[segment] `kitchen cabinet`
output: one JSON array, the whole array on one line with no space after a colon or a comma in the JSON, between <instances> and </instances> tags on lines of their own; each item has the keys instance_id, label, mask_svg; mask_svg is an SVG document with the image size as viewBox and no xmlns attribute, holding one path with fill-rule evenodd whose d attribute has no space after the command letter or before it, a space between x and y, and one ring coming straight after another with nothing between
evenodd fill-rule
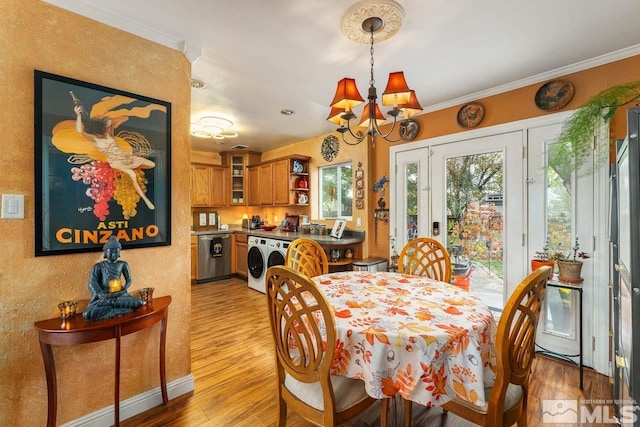
<instances>
[{"instance_id":1,"label":"kitchen cabinet","mask_svg":"<svg viewBox=\"0 0 640 427\"><path fill-rule=\"evenodd\" d=\"M191 205L198 207L211 207L226 206L226 199L225 184L227 180L226 176L228 172L228 168L220 165L191 164Z\"/></svg>"},{"instance_id":2,"label":"kitchen cabinet","mask_svg":"<svg viewBox=\"0 0 640 427\"><path fill-rule=\"evenodd\" d=\"M255 206L260 205L260 196L259 177L259 173L258 166L249 166L247 169L247 183L248 187L247 202L249 206Z\"/></svg>"},{"instance_id":3,"label":"kitchen cabinet","mask_svg":"<svg viewBox=\"0 0 640 427\"><path fill-rule=\"evenodd\" d=\"M274 200L273 195L273 166L272 161L268 163L259 165L258 170L260 193L259 195L260 205L273 205Z\"/></svg>"},{"instance_id":4,"label":"kitchen cabinet","mask_svg":"<svg viewBox=\"0 0 640 427\"><path fill-rule=\"evenodd\" d=\"M247 165L258 163L260 160L260 153L248 151L244 152L228 151L221 153L222 163L228 167L229 197L228 204L231 206L240 206L248 204L248 198L249 186L247 172Z\"/></svg>"},{"instance_id":5,"label":"kitchen cabinet","mask_svg":"<svg viewBox=\"0 0 640 427\"><path fill-rule=\"evenodd\" d=\"M289 189L289 162L286 158L272 163L273 182L272 186L273 190L273 205L287 205L290 203L289 198L290 194Z\"/></svg>"},{"instance_id":6,"label":"kitchen cabinet","mask_svg":"<svg viewBox=\"0 0 640 427\"><path fill-rule=\"evenodd\" d=\"M236 234L235 255L235 271L237 275L242 277L246 279L248 276L248 268L247 264L248 248L248 235L244 234Z\"/></svg>"},{"instance_id":7,"label":"kitchen cabinet","mask_svg":"<svg viewBox=\"0 0 640 427\"><path fill-rule=\"evenodd\" d=\"M248 195L248 205L285 206L289 205L308 206L310 197L308 185L309 165L310 157L295 155L263 162L249 167L247 171L249 188Z\"/></svg>"},{"instance_id":8,"label":"kitchen cabinet","mask_svg":"<svg viewBox=\"0 0 640 427\"><path fill-rule=\"evenodd\" d=\"M197 236L193 235L191 237L191 280L194 284L197 279L198 263L198 240Z\"/></svg>"}]
</instances>

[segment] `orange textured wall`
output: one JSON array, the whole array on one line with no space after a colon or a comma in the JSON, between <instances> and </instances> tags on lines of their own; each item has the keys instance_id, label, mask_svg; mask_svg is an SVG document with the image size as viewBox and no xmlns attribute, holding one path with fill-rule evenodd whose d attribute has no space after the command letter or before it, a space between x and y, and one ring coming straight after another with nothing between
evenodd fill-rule
<instances>
[{"instance_id":1,"label":"orange textured wall","mask_svg":"<svg viewBox=\"0 0 640 427\"><path fill-rule=\"evenodd\" d=\"M568 75L563 77L573 83L575 90L574 96L569 104L562 111L574 109L601 91L615 85L640 80L640 55ZM485 105L485 117L477 128L492 126L529 118L552 114L538 109L534 102L535 94L543 82L478 100ZM456 123L456 116L461 105L413 117L420 122L420 132L413 142L445 135L464 132ZM378 177L385 173L389 176L389 145L399 145L380 141L375 147L370 170L372 175ZM626 134L626 107L621 107L614 117L610 125L612 139L623 138ZM378 239L377 245L373 240L369 240L369 248L372 256L388 256L388 242L384 239ZM380 224L378 232L380 236L389 236L389 224ZM370 217L374 214L370 212Z\"/></svg>"},{"instance_id":2,"label":"orange textured wall","mask_svg":"<svg viewBox=\"0 0 640 427\"><path fill-rule=\"evenodd\" d=\"M172 102L172 245L165 247L122 251L122 258L130 264L133 277L132 290L151 285L155 287L157 295L171 295L173 299L169 314L167 349L167 374L169 382L190 374L190 320L189 161L190 64L181 53L71 13L37 0L1 0L0 5L0 96L2 100L0 128L3 140L0 155L0 194L25 194L25 220L0 220L0 359L0 425L42 426L46 424L47 397L43 363L33 322L57 315L57 302L70 299L87 299L90 295L87 286L90 267L101 258L102 253L94 253L41 257L34 257L34 85L33 70L37 69ZM64 423L113 404L114 340L101 343L54 348L58 378L58 424ZM125 399L159 386L157 359L159 324L150 330L123 337L121 398Z\"/></svg>"}]
</instances>

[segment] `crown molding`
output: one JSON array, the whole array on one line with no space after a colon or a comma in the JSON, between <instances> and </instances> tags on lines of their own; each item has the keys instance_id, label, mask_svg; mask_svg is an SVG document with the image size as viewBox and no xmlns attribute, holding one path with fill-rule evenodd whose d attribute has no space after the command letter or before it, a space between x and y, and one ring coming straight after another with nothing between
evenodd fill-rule
<instances>
[{"instance_id":1,"label":"crown molding","mask_svg":"<svg viewBox=\"0 0 640 427\"><path fill-rule=\"evenodd\" d=\"M152 27L134 21L126 16L116 14L109 10L91 3L86 0L77 0L73 1L63 0L42 0L50 4L97 21L110 26L141 37L179 51L183 53L192 64L201 56L201 47L199 43L189 40L180 39L172 35L158 30Z\"/></svg>"},{"instance_id":2,"label":"crown molding","mask_svg":"<svg viewBox=\"0 0 640 427\"><path fill-rule=\"evenodd\" d=\"M639 44L576 63L545 72L529 77L505 84L439 103L426 106L420 114L423 114L440 110L491 96L497 95L506 92L571 74L638 55L640 54L640 44Z\"/></svg>"}]
</instances>

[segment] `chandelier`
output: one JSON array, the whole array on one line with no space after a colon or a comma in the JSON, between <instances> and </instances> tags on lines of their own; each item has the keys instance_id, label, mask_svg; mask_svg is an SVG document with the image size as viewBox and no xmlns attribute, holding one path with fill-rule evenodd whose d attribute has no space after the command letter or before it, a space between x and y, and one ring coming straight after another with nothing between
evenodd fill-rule
<instances>
[{"instance_id":1,"label":"chandelier","mask_svg":"<svg viewBox=\"0 0 640 427\"><path fill-rule=\"evenodd\" d=\"M368 137L374 147L374 139L377 135L389 142L396 142L402 139L409 140L416 136L414 132L410 137L404 130L411 116L422 111L414 91L408 87L402 71L390 73L386 88L382 95L382 106L393 106L387 114L393 121L389 130L385 133L379 128L387 120L378 106L374 74L374 35L378 32L378 41L386 40L395 34L401 26L404 11L398 3L392 0L367 1L357 3L343 15L343 32L352 40L364 42L363 35L368 33L370 46L370 78L367 102L364 106L360 121L355 130L352 121L357 118L352 109L365 102L358 90L354 78L344 78L339 81L331 106L331 111L327 120L340 126L336 129L342 136L342 140L349 145L356 145ZM400 117L404 117L397 139L391 138ZM354 29L356 23L360 23L360 28Z\"/></svg>"}]
</instances>

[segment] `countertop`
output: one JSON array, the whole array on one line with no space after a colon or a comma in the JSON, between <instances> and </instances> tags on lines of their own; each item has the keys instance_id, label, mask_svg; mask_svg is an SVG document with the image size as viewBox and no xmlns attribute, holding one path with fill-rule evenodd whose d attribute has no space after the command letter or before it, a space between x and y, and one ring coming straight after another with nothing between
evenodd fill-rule
<instances>
[{"instance_id":1,"label":"countertop","mask_svg":"<svg viewBox=\"0 0 640 427\"><path fill-rule=\"evenodd\" d=\"M316 241L322 245L346 245L364 242L365 231L357 231L345 230L341 239L337 239L327 235L304 234L299 232L289 232L278 230L267 231L261 230L252 230L233 227L228 230L194 231L191 232L191 235L215 234L246 234L250 236L256 236L287 241L292 241L298 238L308 238Z\"/></svg>"}]
</instances>

